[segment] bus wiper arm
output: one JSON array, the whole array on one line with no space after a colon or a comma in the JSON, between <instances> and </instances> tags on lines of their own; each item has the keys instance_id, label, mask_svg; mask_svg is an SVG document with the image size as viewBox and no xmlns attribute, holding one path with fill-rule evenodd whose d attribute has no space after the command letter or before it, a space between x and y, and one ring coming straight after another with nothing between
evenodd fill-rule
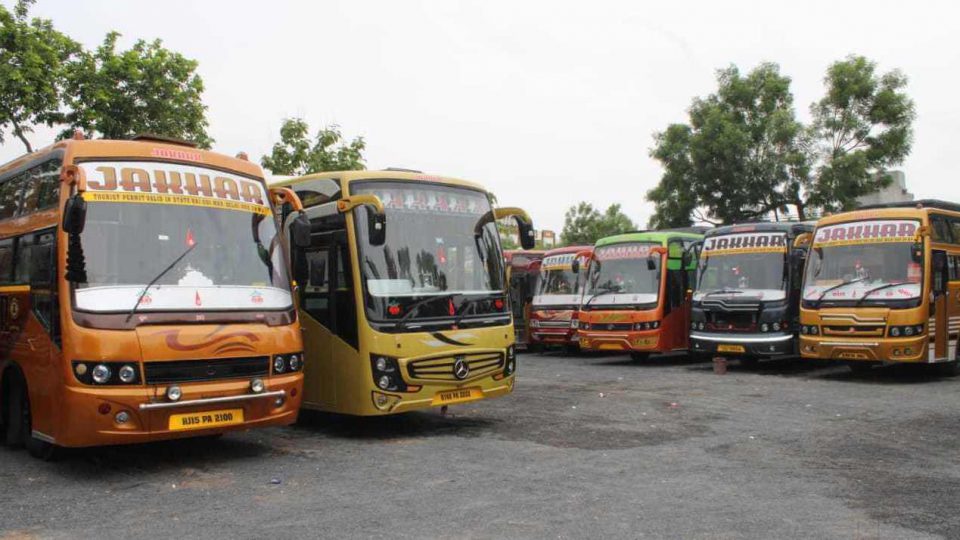
<instances>
[{"instance_id":1,"label":"bus wiper arm","mask_svg":"<svg viewBox=\"0 0 960 540\"><path fill-rule=\"evenodd\" d=\"M711 291L704 294L704 297L709 296L715 294L742 294L743 292L742 290L728 289L720 289Z\"/></svg>"},{"instance_id":2,"label":"bus wiper arm","mask_svg":"<svg viewBox=\"0 0 960 540\"><path fill-rule=\"evenodd\" d=\"M897 282L893 282L884 284L870 289L864 293L863 297L860 298L854 306L860 306L869 296L875 292L891 287L903 285L910 282L904 281Z\"/></svg>"},{"instance_id":3,"label":"bus wiper arm","mask_svg":"<svg viewBox=\"0 0 960 540\"><path fill-rule=\"evenodd\" d=\"M620 292L613 289L605 289L594 294L585 302L583 304L584 307L588 305L596 298L604 295L613 293L614 294Z\"/></svg>"},{"instance_id":4,"label":"bus wiper arm","mask_svg":"<svg viewBox=\"0 0 960 540\"><path fill-rule=\"evenodd\" d=\"M829 287L823 291L821 293L817 300L818 305L828 293L835 290L848 285L864 281L867 278L857 278L849 281L845 281L839 284Z\"/></svg>"},{"instance_id":5,"label":"bus wiper arm","mask_svg":"<svg viewBox=\"0 0 960 540\"><path fill-rule=\"evenodd\" d=\"M406 314L403 315L396 323L397 330L402 330L406 328L407 321L424 305L442 298L452 299L452 295L439 295L422 299L412 304L409 308Z\"/></svg>"},{"instance_id":6,"label":"bus wiper arm","mask_svg":"<svg viewBox=\"0 0 960 540\"><path fill-rule=\"evenodd\" d=\"M125 320L125 324L129 321L136 312L140 305L140 303L151 287L172 269L196 247L197 243L193 243L179 256L170 264L153 278L139 295L136 302L128 314Z\"/></svg>"}]
</instances>

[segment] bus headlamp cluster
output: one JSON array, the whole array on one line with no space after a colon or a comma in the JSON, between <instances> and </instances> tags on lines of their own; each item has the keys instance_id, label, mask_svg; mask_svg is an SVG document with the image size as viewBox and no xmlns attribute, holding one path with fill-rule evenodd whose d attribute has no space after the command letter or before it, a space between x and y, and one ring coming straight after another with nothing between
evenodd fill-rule
<instances>
[{"instance_id":1,"label":"bus headlamp cluster","mask_svg":"<svg viewBox=\"0 0 960 540\"><path fill-rule=\"evenodd\" d=\"M801 325L801 334L806 335L811 335L815 336L820 334L818 325Z\"/></svg>"},{"instance_id":2,"label":"bus headlamp cluster","mask_svg":"<svg viewBox=\"0 0 960 540\"><path fill-rule=\"evenodd\" d=\"M696 321L691 324L691 329L695 331L698 330L702 331L706 328L706 324L705 321Z\"/></svg>"},{"instance_id":3,"label":"bus headlamp cluster","mask_svg":"<svg viewBox=\"0 0 960 540\"><path fill-rule=\"evenodd\" d=\"M786 322L774 322L772 323L762 323L760 326L760 330L762 333L775 332L780 332L781 330L785 330L788 326Z\"/></svg>"},{"instance_id":4,"label":"bus headlamp cluster","mask_svg":"<svg viewBox=\"0 0 960 540\"><path fill-rule=\"evenodd\" d=\"M140 383L140 371L138 365L132 362L97 362L73 361L73 370L75 377L82 383L89 385L131 385Z\"/></svg>"},{"instance_id":5,"label":"bus headlamp cluster","mask_svg":"<svg viewBox=\"0 0 960 540\"><path fill-rule=\"evenodd\" d=\"M407 386L400 373L399 365L396 358L380 355L371 355L371 364L374 383L379 389L387 391L407 391Z\"/></svg>"},{"instance_id":6,"label":"bus headlamp cluster","mask_svg":"<svg viewBox=\"0 0 960 540\"><path fill-rule=\"evenodd\" d=\"M889 327L888 334L891 337L910 337L923 334L924 330L924 325L909 325L907 326L893 326Z\"/></svg>"},{"instance_id":7,"label":"bus headlamp cluster","mask_svg":"<svg viewBox=\"0 0 960 540\"><path fill-rule=\"evenodd\" d=\"M504 369L504 376L510 376L515 372L516 368L516 355L514 346L510 345L507 349L506 354L506 359Z\"/></svg>"},{"instance_id":8,"label":"bus headlamp cluster","mask_svg":"<svg viewBox=\"0 0 960 540\"><path fill-rule=\"evenodd\" d=\"M575 330L579 329L580 325L578 319L575 318L570 320L570 328L574 330Z\"/></svg>"},{"instance_id":9,"label":"bus headlamp cluster","mask_svg":"<svg viewBox=\"0 0 960 540\"><path fill-rule=\"evenodd\" d=\"M591 326L590 323L586 322L579 322L578 325L579 325L579 329L584 330L590 330Z\"/></svg>"},{"instance_id":10,"label":"bus headlamp cluster","mask_svg":"<svg viewBox=\"0 0 960 540\"><path fill-rule=\"evenodd\" d=\"M273 359L272 364L273 374L279 374L288 373L300 371L303 366L303 354L302 353L283 354L274 356Z\"/></svg>"},{"instance_id":11,"label":"bus headlamp cluster","mask_svg":"<svg viewBox=\"0 0 960 540\"><path fill-rule=\"evenodd\" d=\"M540 320L538 319L531 319L530 322L530 326L533 328L539 328L540 326Z\"/></svg>"},{"instance_id":12,"label":"bus headlamp cluster","mask_svg":"<svg viewBox=\"0 0 960 540\"><path fill-rule=\"evenodd\" d=\"M658 329L660 326L660 321L652 321L650 322L639 322L634 324L634 331L645 331Z\"/></svg>"}]
</instances>

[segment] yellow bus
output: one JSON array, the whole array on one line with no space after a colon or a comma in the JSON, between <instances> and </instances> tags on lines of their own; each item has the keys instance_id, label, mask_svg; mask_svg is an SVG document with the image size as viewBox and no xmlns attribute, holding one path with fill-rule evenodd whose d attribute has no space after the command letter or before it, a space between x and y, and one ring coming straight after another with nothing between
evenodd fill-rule
<instances>
[{"instance_id":1,"label":"yellow bus","mask_svg":"<svg viewBox=\"0 0 960 540\"><path fill-rule=\"evenodd\" d=\"M805 272L801 306L801 353L804 358L844 360L854 370L867 369L882 362L930 363L948 375L957 372L957 343L960 336L960 205L939 201L923 201L872 206L820 219L814 231Z\"/></svg>"},{"instance_id":2,"label":"yellow bus","mask_svg":"<svg viewBox=\"0 0 960 540\"><path fill-rule=\"evenodd\" d=\"M51 458L57 448L108 445L223 433L230 430L288 424L296 420L302 395L302 344L281 242L261 168L251 162L156 139L124 141L78 139L60 142L0 167L0 436L11 446L26 445L34 456ZM277 195L297 207L293 193L278 191ZM289 228L303 233L302 218Z\"/></svg>"},{"instance_id":3,"label":"yellow bus","mask_svg":"<svg viewBox=\"0 0 960 540\"><path fill-rule=\"evenodd\" d=\"M353 415L382 415L501 396L512 391L516 366L513 329L497 220L516 219L523 247L531 248L535 239L528 214L517 208L494 208L491 195L476 183L404 170L390 169L379 171L328 172L283 181L277 184L291 188L301 199L312 230L310 246L292 251L292 266L296 284L306 355L303 407Z\"/></svg>"}]
</instances>

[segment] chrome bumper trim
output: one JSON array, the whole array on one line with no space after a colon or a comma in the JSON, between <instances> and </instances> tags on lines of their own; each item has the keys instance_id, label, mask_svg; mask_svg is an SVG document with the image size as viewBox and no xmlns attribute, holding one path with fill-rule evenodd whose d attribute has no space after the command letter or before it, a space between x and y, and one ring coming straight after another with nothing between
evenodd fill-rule
<instances>
[{"instance_id":1,"label":"chrome bumper trim","mask_svg":"<svg viewBox=\"0 0 960 540\"><path fill-rule=\"evenodd\" d=\"M880 343L876 342L815 342L815 344L820 346L839 347L878 347Z\"/></svg>"},{"instance_id":2,"label":"chrome bumper trim","mask_svg":"<svg viewBox=\"0 0 960 540\"><path fill-rule=\"evenodd\" d=\"M734 335L717 335L699 334L691 333L689 338L712 342L725 343L771 343L788 341L794 339L795 336L791 335L767 336L748 335L744 336Z\"/></svg>"},{"instance_id":3,"label":"chrome bumper trim","mask_svg":"<svg viewBox=\"0 0 960 540\"><path fill-rule=\"evenodd\" d=\"M278 391L265 392L257 394L246 394L234 396L226 396L193 400L172 402L166 402L144 403L139 405L139 410L150 410L176 408L180 408L241 401L246 401L263 398L277 397L286 396L285 390L276 390Z\"/></svg>"}]
</instances>

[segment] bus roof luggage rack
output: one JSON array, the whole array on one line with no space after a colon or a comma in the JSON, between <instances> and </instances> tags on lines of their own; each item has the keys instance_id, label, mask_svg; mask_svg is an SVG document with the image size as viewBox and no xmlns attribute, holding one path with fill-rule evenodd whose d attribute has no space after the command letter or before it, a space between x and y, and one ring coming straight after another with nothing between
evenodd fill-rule
<instances>
[{"instance_id":1,"label":"bus roof luggage rack","mask_svg":"<svg viewBox=\"0 0 960 540\"><path fill-rule=\"evenodd\" d=\"M423 171L405 168L393 167L388 167L382 170L385 171L414 173L423 174Z\"/></svg>"},{"instance_id":2,"label":"bus roof luggage rack","mask_svg":"<svg viewBox=\"0 0 960 540\"><path fill-rule=\"evenodd\" d=\"M135 135L130 139L134 141L151 142L158 142L183 146L186 146L192 148L197 148L198 146L197 142L153 134L146 133Z\"/></svg>"},{"instance_id":3,"label":"bus roof luggage rack","mask_svg":"<svg viewBox=\"0 0 960 540\"><path fill-rule=\"evenodd\" d=\"M934 199L921 199L923 200L897 202L891 203L874 204L858 207L857 210L881 209L888 208L931 208L951 211L960 212L960 204Z\"/></svg>"}]
</instances>

